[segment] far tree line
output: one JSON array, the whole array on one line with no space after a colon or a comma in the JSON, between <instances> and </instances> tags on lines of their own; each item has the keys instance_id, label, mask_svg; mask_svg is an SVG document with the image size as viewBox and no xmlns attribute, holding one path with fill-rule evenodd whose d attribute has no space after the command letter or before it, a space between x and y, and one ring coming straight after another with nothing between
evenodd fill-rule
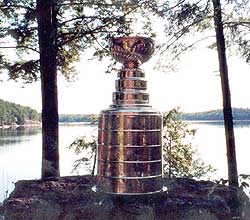
<instances>
[{"instance_id":1,"label":"far tree line","mask_svg":"<svg viewBox=\"0 0 250 220\"><path fill-rule=\"evenodd\" d=\"M15 124L20 125L24 125L26 122L31 121L40 121L41 119L41 115L35 110L31 108L26 106L22 106L17 104L5 101L0 99L0 125L11 125Z\"/></svg>"},{"instance_id":2,"label":"far tree line","mask_svg":"<svg viewBox=\"0 0 250 220\"><path fill-rule=\"evenodd\" d=\"M41 121L41 113L30 107L17 104L0 99L0 125L12 125L14 124L19 125L23 125L29 121ZM180 113L178 117L183 120L223 120L223 111L220 109L214 110L201 112L185 113ZM79 122L96 123L98 116L98 114L59 114L59 123L72 123ZM234 120L250 120L250 109L244 108L234 108L232 109Z\"/></svg>"},{"instance_id":3,"label":"far tree line","mask_svg":"<svg viewBox=\"0 0 250 220\"><path fill-rule=\"evenodd\" d=\"M184 120L223 120L223 111L220 109L216 110L214 110L201 112L187 113L185 113L181 114L180 118ZM235 120L250 120L250 109L246 108L232 108L233 118Z\"/></svg>"},{"instance_id":4,"label":"far tree line","mask_svg":"<svg viewBox=\"0 0 250 220\"><path fill-rule=\"evenodd\" d=\"M0 99L0 126L3 125L23 125L30 122L31 121L36 122L40 122L41 120L41 113L30 107L17 104ZM59 122L64 123L84 122L88 122L90 123L94 121L98 116L99 115L91 114L60 114L59 117Z\"/></svg>"}]
</instances>

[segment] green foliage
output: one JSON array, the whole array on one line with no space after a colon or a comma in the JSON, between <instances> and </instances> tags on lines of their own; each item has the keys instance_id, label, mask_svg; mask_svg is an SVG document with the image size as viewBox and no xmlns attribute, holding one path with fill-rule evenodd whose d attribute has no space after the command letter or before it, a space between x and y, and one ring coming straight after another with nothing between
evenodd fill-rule
<instances>
[{"instance_id":1,"label":"green foliage","mask_svg":"<svg viewBox=\"0 0 250 220\"><path fill-rule=\"evenodd\" d=\"M25 124L25 121L28 120L36 121L40 121L40 114L35 110L29 107L19 105L5 101L4 101L0 99L0 125L9 125L16 124L21 125Z\"/></svg>"},{"instance_id":2,"label":"green foliage","mask_svg":"<svg viewBox=\"0 0 250 220\"><path fill-rule=\"evenodd\" d=\"M215 170L209 165L207 166L197 155L197 151L192 144L192 140L197 130L188 128L188 124L180 119L180 113L179 109L174 109L170 111L163 114L163 172L165 176L172 177L201 177Z\"/></svg>"},{"instance_id":3,"label":"green foliage","mask_svg":"<svg viewBox=\"0 0 250 220\"><path fill-rule=\"evenodd\" d=\"M73 170L75 171L79 170L80 167L84 166L85 170L87 167L87 170L91 171L91 175L94 175L96 160L96 159L97 140L95 136L92 136L90 141L86 136L82 136L84 137L77 138L69 147L69 149L73 149L76 155L79 156L80 156L80 158L76 160L73 166Z\"/></svg>"},{"instance_id":4,"label":"green foliage","mask_svg":"<svg viewBox=\"0 0 250 220\"><path fill-rule=\"evenodd\" d=\"M75 63L79 61L82 54L92 48L93 56L101 59L109 54L109 41L110 37L115 36L128 35L134 32L154 37L162 35L157 28L152 29L153 20L156 24L163 23L165 30L165 39L161 45L157 45L161 52L158 66L165 69L173 66L174 61L182 54L194 48L200 42L214 37L213 11L211 5L211 1L204 0L196 1L181 0L177 1L139 0L114 1L106 0L91 1L85 0L62 0L56 1L57 15L57 62L58 70L69 80L73 79L76 74ZM36 17L37 15L36 0L3 0L0 4L0 69L8 70L9 78L16 80L22 79L26 82L31 82L39 79L39 50L37 34L37 26ZM248 62L250 61L249 42L250 20L250 6L248 0L242 0L238 1L227 1L223 2L223 11L225 34L227 45L233 52L242 56ZM214 43L209 40L206 46L213 48ZM141 33L137 27L140 22ZM136 27L132 25L133 23L137 25Z\"/></svg>"},{"instance_id":5,"label":"green foliage","mask_svg":"<svg viewBox=\"0 0 250 220\"><path fill-rule=\"evenodd\" d=\"M192 1L185 0L179 1L168 2L169 6L163 10L156 13L160 16L164 26L165 39L159 47L160 55L160 59L157 66L165 71L170 68L175 69L177 62L184 53L195 49L195 45L201 41L202 39L206 39L206 31L200 27L211 27L212 18L211 15L211 8L210 1Z\"/></svg>"},{"instance_id":6,"label":"green foliage","mask_svg":"<svg viewBox=\"0 0 250 220\"><path fill-rule=\"evenodd\" d=\"M246 190L247 195L250 195L250 175L248 174L240 174L239 177L239 188L243 190ZM229 182L228 179L226 179L220 178L219 180L215 180L215 181L217 184L228 185Z\"/></svg>"},{"instance_id":7,"label":"green foliage","mask_svg":"<svg viewBox=\"0 0 250 220\"><path fill-rule=\"evenodd\" d=\"M0 4L0 17L1 21L3 21L0 25L0 38L1 42L0 47L0 54L3 58L1 63L5 68L8 72L10 78L16 80L20 78L24 79L26 82L38 79L37 73L39 68L38 55L38 47L37 34L36 17L35 0L18 0L13 1L7 0L3 0Z\"/></svg>"},{"instance_id":8,"label":"green foliage","mask_svg":"<svg viewBox=\"0 0 250 220\"><path fill-rule=\"evenodd\" d=\"M79 62L81 54L90 48L94 48L93 56L101 59L109 54L109 39L113 36L127 35L131 33L131 20L126 18L130 14L136 12L138 8L146 8L145 0L112 1L108 0L88 1L90 0L77 0L71 1L65 0L55 1L57 12L56 38L57 54L57 66L59 71L69 80L73 78L76 73L75 62ZM22 79L26 82L31 82L39 79L39 54L37 16L36 0L3 0L0 4L0 68L7 70L10 78L15 80ZM152 3L157 1L151 0Z\"/></svg>"},{"instance_id":9,"label":"green foliage","mask_svg":"<svg viewBox=\"0 0 250 220\"><path fill-rule=\"evenodd\" d=\"M59 115L59 122L67 123L74 122L88 122L92 123L96 122L96 117L97 119L98 115L92 114L63 114Z\"/></svg>"},{"instance_id":10,"label":"green foliage","mask_svg":"<svg viewBox=\"0 0 250 220\"><path fill-rule=\"evenodd\" d=\"M173 61L176 65L176 62L183 54L192 50L199 46L201 42L209 48L214 49L215 43L214 45L215 40L212 1L208 0L201 0L194 1L184 0L171 3L167 9L155 13L161 18L164 23L166 40L159 47L161 55L158 67L163 67L163 71L167 67L173 67ZM242 0L238 1L234 0L232 1L221 1L222 6L224 34L228 51L233 55L237 54L246 60L246 62L250 63L250 52L249 47L250 43L249 39L250 25L250 5L248 0ZM172 10L167 10L169 7Z\"/></svg>"},{"instance_id":11,"label":"green foliage","mask_svg":"<svg viewBox=\"0 0 250 220\"><path fill-rule=\"evenodd\" d=\"M97 139L95 135L90 136L92 137L83 136L76 139L69 147L69 149L73 149L76 155L80 158L76 160L73 166L73 171L78 171L80 167L84 166L84 170L90 171L91 175L94 175L95 168L96 164L97 148ZM92 123L96 123L98 118L98 115L92 114L91 115L87 115L87 120Z\"/></svg>"},{"instance_id":12,"label":"green foliage","mask_svg":"<svg viewBox=\"0 0 250 220\"><path fill-rule=\"evenodd\" d=\"M240 174L239 177L240 187L243 191L243 189L247 189L249 190L250 188L250 174ZM250 192L250 190L249 192L248 190L248 195Z\"/></svg>"},{"instance_id":13,"label":"green foliage","mask_svg":"<svg viewBox=\"0 0 250 220\"><path fill-rule=\"evenodd\" d=\"M184 113L179 117L184 120L223 120L223 114L222 110L213 110L211 111L200 112L192 113ZM234 120L250 120L250 109L237 108L233 108L232 111Z\"/></svg>"}]
</instances>

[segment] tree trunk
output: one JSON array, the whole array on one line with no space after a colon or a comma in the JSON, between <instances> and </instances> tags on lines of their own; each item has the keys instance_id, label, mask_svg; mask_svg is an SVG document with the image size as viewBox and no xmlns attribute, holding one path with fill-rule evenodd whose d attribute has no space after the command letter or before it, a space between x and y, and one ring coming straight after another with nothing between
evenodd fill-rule
<instances>
[{"instance_id":1,"label":"tree trunk","mask_svg":"<svg viewBox=\"0 0 250 220\"><path fill-rule=\"evenodd\" d=\"M228 171L229 185L238 187L238 181L237 164L236 160L235 141L234 135L233 120L231 102L230 90L228 76L228 70L226 56L225 40L223 31L223 27L221 11L221 7L220 0L212 0L214 9L214 20L216 36L216 41L218 54L219 64L219 69L221 78L221 82L223 101L223 108L224 122L226 139L227 153L228 167Z\"/></svg>"},{"instance_id":2,"label":"tree trunk","mask_svg":"<svg viewBox=\"0 0 250 220\"><path fill-rule=\"evenodd\" d=\"M54 0L37 0L38 26L39 45L40 53L40 64L41 80L42 102L42 179L45 179L49 177L56 177L60 175L59 168L59 160L58 137L58 105L57 82L57 64L56 60L57 56L57 49L56 40L57 28L56 9Z\"/></svg>"}]
</instances>

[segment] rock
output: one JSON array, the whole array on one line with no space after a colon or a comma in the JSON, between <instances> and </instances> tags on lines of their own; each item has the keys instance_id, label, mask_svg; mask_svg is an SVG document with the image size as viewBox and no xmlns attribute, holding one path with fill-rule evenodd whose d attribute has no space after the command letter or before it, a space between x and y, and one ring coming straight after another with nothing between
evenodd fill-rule
<instances>
[{"instance_id":1,"label":"rock","mask_svg":"<svg viewBox=\"0 0 250 220\"><path fill-rule=\"evenodd\" d=\"M4 201L2 210L5 220L105 220L224 220L235 219L250 220L250 211L249 200L245 193L238 188L221 185L208 181L197 181L185 178L168 179L164 179L164 184L167 190L157 194L141 196L114 196L95 192L91 189L95 185L96 179L92 176L70 176L51 179L46 181L36 180L28 180L18 181L15 186L15 190L11 194L9 198Z\"/></svg>"},{"instance_id":2,"label":"rock","mask_svg":"<svg viewBox=\"0 0 250 220\"><path fill-rule=\"evenodd\" d=\"M0 219L2 219L3 213L4 212L3 207L1 202L0 205Z\"/></svg>"}]
</instances>

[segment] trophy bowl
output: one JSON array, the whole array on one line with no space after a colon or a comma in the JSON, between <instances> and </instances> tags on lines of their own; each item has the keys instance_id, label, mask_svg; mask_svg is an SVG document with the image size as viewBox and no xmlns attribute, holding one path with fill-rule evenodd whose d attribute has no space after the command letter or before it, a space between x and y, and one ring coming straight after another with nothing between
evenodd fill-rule
<instances>
[{"instance_id":1,"label":"trophy bowl","mask_svg":"<svg viewBox=\"0 0 250 220\"><path fill-rule=\"evenodd\" d=\"M152 55L153 54L155 49L154 42L151 38L136 36L134 37L130 36L127 36L123 37L111 38L111 52L112 56L115 60L124 64L129 63L137 63L141 64L149 60Z\"/></svg>"}]
</instances>

